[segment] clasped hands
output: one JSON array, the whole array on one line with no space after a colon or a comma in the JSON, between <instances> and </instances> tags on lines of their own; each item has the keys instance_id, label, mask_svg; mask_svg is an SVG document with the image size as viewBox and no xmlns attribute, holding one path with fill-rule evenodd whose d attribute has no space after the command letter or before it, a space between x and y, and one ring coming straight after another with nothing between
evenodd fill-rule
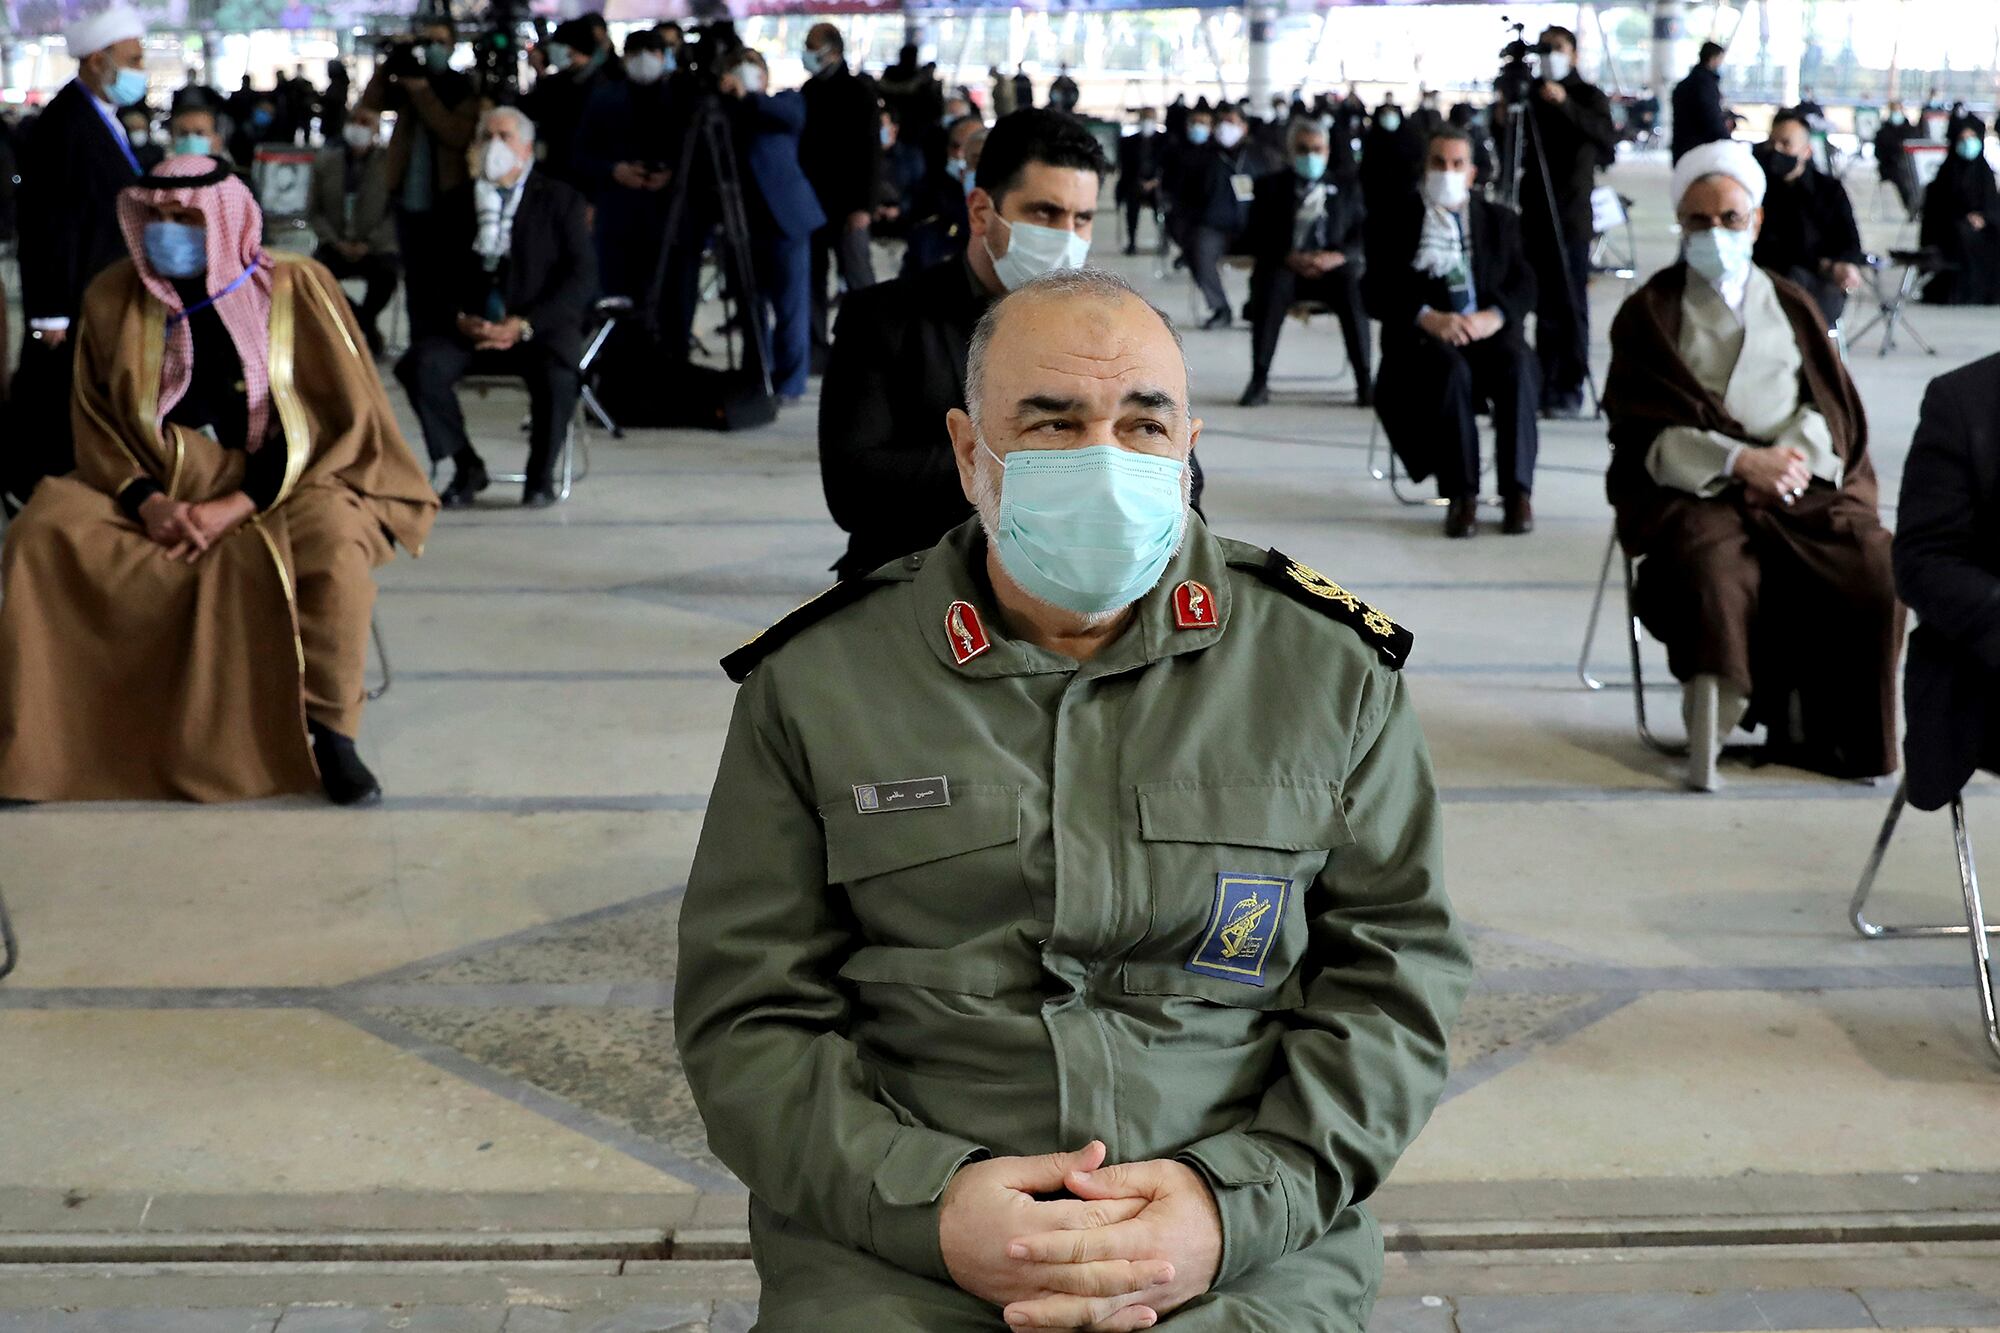
<instances>
[{"instance_id":1,"label":"clasped hands","mask_svg":"<svg viewBox=\"0 0 2000 1333\"><path fill-rule=\"evenodd\" d=\"M963 1290L999 1306L1013 1328L1083 1329L1103 1333L1150 1328L1163 1316L1209 1289L1219 1268L1222 1238L1219 1209L1204 1179L1181 1161L1155 1160L1104 1166L1105 1145L1095 1140L1076 1152L980 1161L958 1169L943 1194L939 1225L941 1249L949 1274ZM1071 1197L1037 1198L1059 1192Z\"/></svg>"},{"instance_id":2,"label":"clasped hands","mask_svg":"<svg viewBox=\"0 0 2000 1333\"><path fill-rule=\"evenodd\" d=\"M241 490L224 496L200 502L177 501L162 493L153 494L140 506L139 515L148 537L161 547L167 558L190 565L231 531L255 514L256 504Z\"/></svg>"},{"instance_id":3,"label":"clasped hands","mask_svg":"<svg viewBox=\"0 0 2000 1333\"><path fill-rule=\"evenodd\" d=\"M662 189L671 181L672 172L664 168L650 168L641 162L631 161L616 163L612 169L612 177L615 183L623 188L656 192Z\"/></svg>"},{"instance_id":4,"label":"clasped hands","mask_svg":"<svg viewBox=\"0 0 2000 1333\"><path fill-rule=\"evenodd\" d=\"M522 331L522 321L517 317L510 317L498 322L493 322L468 314L460 313L457 318L457 328L462 335L473 341L476 350L506 351L519 343Z\"/></svg>"},{"instance_id":5,"label":"clasped hands","mask_svg":"<svg viewBox=\"0 0 2000 1333\"><path fill-rule=\"evenodd\" d=\"M1298 276L1308 278L1323 276L1346 264L1346 255L1339 251L1296 251L1286 257L1286 265Z\"/></svg>"},{"instance_id":6,"label":"clasped hands","mask_svg":"<svg viewBox=\"0 0 2000 1333\"><path fill-rule=\"evenodd\" d=\"M1425 332L1447 345L1459 347L1490 338L1499 332L1505 322L1497 312L1490 310L1481 310L1463 314L1454 314L1430 309L1418 316L1418 324Z\"/></svg>"},{"instance_id":7,"label":"clasped hands","mask_svg":"<svg viewBox=\"0 0 2000 1333\"><path fill-rule=\"evenodd\" d=\"M1745 447L1736 456L1732 475L1744 484L1747 502L1761 507L1790 506L1810 485L1812 477L1806 454L1794 446L1775 446Z\"/></svg>"}]
</instances>

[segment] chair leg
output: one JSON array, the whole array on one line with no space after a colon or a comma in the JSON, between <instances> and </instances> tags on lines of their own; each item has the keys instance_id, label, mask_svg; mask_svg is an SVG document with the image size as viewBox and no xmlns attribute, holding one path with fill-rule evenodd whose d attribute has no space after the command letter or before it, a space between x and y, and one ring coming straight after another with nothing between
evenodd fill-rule
<instances>
[{"instance_id":1,"label":"chair leg","mask_svg":"<svg viewBox=\"0 0 2000 1333\"><path fill-rule=\"evenodd\" d=\"M19 957L18 943L4 898L0 896L0 979L3 979L15 969Z\"/></svg>"},{"instance_id":2,"label":"chair leg","mask_svg":"<svg viewBox=\"0 0 2000 1333\"><path fill-rule=\"evenodd\" d=\"M393 674L390 659L387 653L382 633L379 626L379 619L371 617L370 633L382 672L382 678L380 684L366 692L366 699L371 702L378 701L388 692L393 683Z\"/></svg>"},{"instance_id":3,"label":"chair leg","mask_svg":"<svg viewBox=\"0 0 2000 1333\"><path fill-rule=\"evenodd\" d=\"M1376 458L1381 432L1380 416L1371 415L1371 432L1368 445L1367 466L1371 479L1378 481L1385 480L1387 474L1380 468L1376 466Z\"/></svg>"},{"instance_id":4,"label":"chair leg","mask_svg":"<svg viewBox=\"0 0 2000 1333\"><path fill-rule=\"evenodd\" d=\"M558 494L558 500L566 500L570 497L574 483L574 462L577 434L576 422L572 420L565 435L562 447L562 474Z\"/></svg>"},{"instance_id":5,"label":"chair leg","mask_svg":"<svg viewBox=\"0 0 2000 1333\"><path fill-rule=\"evenodd\" d=\"M1648 719L1642 661L1643 643L1643 627L1634 607L1635 579L1633 560L1628 555L1624 561L1627 615L1629 629L1628 642L1630 654L1635 711L1639 736L1647 747L1664 756L1683 759L1688 753L1688 745L1662 741L1651 732Z\"/></svg>"},{"instance_id":6,"label":"chair leg","mask_svg":"<svg viewBox=\"0 0 2000 1333\"><path fill-rule=\"evenodd\" d=\"M1589 670L1589 662L1607 590L1612 562L1617 549L1617 537L1615 529L1606 547L1599 578L1578 660L1577 671L1580 682L1585 688L1594 692L1603 689L1603 682L1592 676Z\"/></svg>"},{"instance_id":7,"label":"chair leg","mask_svg":"<svg viewBox=\"0 0 2000 1333\"><path fill-rule=\"evenodd\" d=\"M1850 905L1850 921L1857 934L1868 939L1884 938L1906 933L1907 928L1880 925L1868 920L1865 914L1866 905L1907 800L1907 779L1899 783Z\"/></svg>"},{"instance_id":8,"label":"chair leg","mask_svg":"<svg viewBox=\"0 0 2000 1333\"><path fill-rule=\"evenodd\" d=\"M1992 964L1986 935L1995 931L1985 923L1975 864L1961 796L1954 798L1951 809L1955 844L1967 922L1966 930L1970 940L1984 1030L1989 1046L1996 1056L2000 1056L2000 1014L1996 1014Z\"/></svg>"},{"instance_id":9,"label":"chair leg","mask_svg":"<svg viewBox=\"0 0 2000 1333\"><path fill-rule=\"evenodd\" d=\"M1955 799L1952 807L1963 889L1967 895L1968 924L1880 924L1866 918L1865 908L1887 849L1907 800L1907 780L1899 786L1851 904L1850 918L1856 933L1867 939L1906 938L1942 938L1966 936L1973 932L1972 916L1979 916L1981 935L2000 935L2000 925L1984 925L1983 910L1976 913L1978 891L1969 838L1964 821L1962 799Z\"/></svg>"}]
</instances>

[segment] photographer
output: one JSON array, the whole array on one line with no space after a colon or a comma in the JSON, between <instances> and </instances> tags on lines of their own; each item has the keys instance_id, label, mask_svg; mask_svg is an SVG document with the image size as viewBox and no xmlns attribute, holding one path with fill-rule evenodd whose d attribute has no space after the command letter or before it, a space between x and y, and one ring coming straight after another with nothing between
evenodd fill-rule
<instances>
[{"instance_id":1,"label":"photographer","mask_svg":"<svg viewBox=\"0 0 2000 1333\"><path fill-rule=\"evenodd\" d=\"M1590 199L1598 166L1611 160L1618 134L1605 92L1583 80L1575 69L1576 42L1569 29L1552 26L1540 34L1541 77L1524 85L1504 74L1495 86L1504 102L1524 94L1534 130L1521 145L1506 145L1520 163L1519 205L1528 257L1535 270L1538 290L1537 351L1542 366L1541 411L1544 416L1571 418L1581 415L1584 383L1588 373L1589 321L1587 290L1593 219ZM1511 132L1530 123L1516 114L1507 122Z\"/></svg>"},{"instance_id":2,"label":"photographer","mask_svg":"<svg viewBox=\"0 0 2000 1333\"><path fill-rule=\"evenodd\" d=\"M637 298L647 292L656 271L672 196L671 186L687 122L688 85L672 76L666 42L656 30L640 28L625 39L624 78L605 78L591 94L576 135L571 161L576 174L594 209L594 236L604 293Z\"/></svg>"},{"instance_id":3,"label":"photographer","mask_svg":"<svg viewBox=\"0 0 2000 1333\"><path fill-rule=\"evenodd\" d=\"M406 292L412 335L449 331L452 325L451 292L436 276L449 267L452 257L441 247L432 214L445 194L468 181L467 153L479 121L479 101L471 81L449 67L456 31L448 17L427 17L417 22L412 37L392 46L363 94L360 105L378 114L397 113L385 164L399 250L408 276Z\"/></svg>"},{"instance_id":4,"label":"photographer","mask_svg":"<svg viewBox=\"0 0 2000 1333\"><path fill-rule=\"evenodd\" d=\"M611 81L605 72L605 52L598 46L596 33L585 19L571 19L558 25L540 49L546 68L522 102L522 108L535 123L543 154L537 168L582 191L590 188L583 172L572 163L572 152L587 105L598 88Z\"/></svg>"}]
</instances>

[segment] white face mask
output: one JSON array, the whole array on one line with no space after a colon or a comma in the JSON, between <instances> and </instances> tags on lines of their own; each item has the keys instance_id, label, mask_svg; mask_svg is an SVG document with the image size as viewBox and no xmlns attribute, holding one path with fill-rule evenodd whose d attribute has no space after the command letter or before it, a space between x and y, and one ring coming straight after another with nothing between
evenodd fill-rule
<instances>
[{"instance_id":1,"label":"white face mask","mask_svg":"<svg viewBox=\"0 0 2000 1333\"><path fill-rule=\"evenodd\" d=\"M1423 184L1423 191L1426 202L1433 206L1455 211L1468 201L1470 188L1469 174L1461 171L1445 171L1431 170L1426 172Z\"/></svg>"},{"instance_id":2,"label":"white face mask","mask_svg":"<svg viewBox=\"0 0 2000 1333\"><path fill-rule=\"evenodd\" d=\"M1544 71L1547 78L1559 82L1567 78L1572 71L1573 67L1571 56L1565 52L1551 51L1544 57Z\"/></svg>"},{"instance_id":3,"label":"white face mask","mask_svg":"<svg viewBox=\"0 0 2000 1333\"><path fill-rule=\"evenodd\" d=\"M365 150L374 144L376 135L374 128L353 123L349 123L343 126L343 138L350 147L358 151Z\"/></svg>"},{"instance_id":4,"label":"white face mask","mask_svg":"<svg viewBox=\"0 0 2000 1333\"><path fill-rule=\"evenodd\" d=\"M501 139L492 139L487 142L480 156L480 171L483 178L489 182L497 184L509 176L522 164L519 156L511 146Z\"/></svg>"},{"instance_id":5,"label":"white face mask","mask_svg":"<svg viewBox=\"0 0 2000 1333\"><path fill-rule=\"evenodd\" d=\"M748 93L761 94L766 90L766 74L763 68L755 64L745 63L737 68L735 72L738 79Z\"/></svg>"},{"instance_id":6,"label":"white face mask","mask_svg":"<svg viewBox=\"0 0 2000 1333\"><path fill-rule=\"evenodd\" d=\"M1072 231L1007 220L995 214L995 221L1009 229L1009 244L1006 254L994 257L990 239L985 244L999 281L1011 292L1035 278L1057 270L1083 267L1088 254L1089 242Z\"/></svg>"},{"instance_id":7,"label":"white face mask","mask_svg":"<svg viewBox=\"0 0 2000 1333\"><path fill-rule=\"evenodd\" d=\"M1216 141L1223 149L1232 149L1242 141L1244 134L1244 128L1232 121L1224 121L1217 125L1214 135Z\"/></svg>"},{"instance_id":8,"label":"white face mask","mask_svg":"<svg viewBox=\"0 0 2000 1333\"><path fill-rule=\"evenodd\" d=\"M1744 280L1752 265L1756 234L1749 229L1737 230L1717 227L1688 235L1685 244L1687 263L1712 285L1719 287L1732 286Z\"/></svg>"},{"instance_id":9,"label":"white face mask","mask_svg":"<svg viewBox=\"0 0 2000 1333\"><path fill-rule=\"evenodd\" d=\"M635 84L648 85L655 83L664 75L666 66L665 56L659 52L641 51L628 58L625 63L627 75Z\"/></svg>"}]
</instances>

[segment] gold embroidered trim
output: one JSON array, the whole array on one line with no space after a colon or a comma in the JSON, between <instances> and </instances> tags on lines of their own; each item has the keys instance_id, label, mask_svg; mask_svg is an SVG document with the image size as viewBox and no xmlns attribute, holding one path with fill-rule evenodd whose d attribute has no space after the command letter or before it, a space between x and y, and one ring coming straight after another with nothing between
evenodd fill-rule
<instances>
[{"instance_id":1,"label":"gold embroidered trim","mask_svg":"<svg viewBox=\"0 0 2000 1333\"><path fill-rule=\"evenodd\" d=\"M311 441L308 419L296 394L294 352L295 315L294 270L282 269L274 276L269 334L270 341L268 362L271 402L279 418L287 455L283 481L271 508L275 508L292 494L310 459Z\"/></svg>"}]
</instances>

